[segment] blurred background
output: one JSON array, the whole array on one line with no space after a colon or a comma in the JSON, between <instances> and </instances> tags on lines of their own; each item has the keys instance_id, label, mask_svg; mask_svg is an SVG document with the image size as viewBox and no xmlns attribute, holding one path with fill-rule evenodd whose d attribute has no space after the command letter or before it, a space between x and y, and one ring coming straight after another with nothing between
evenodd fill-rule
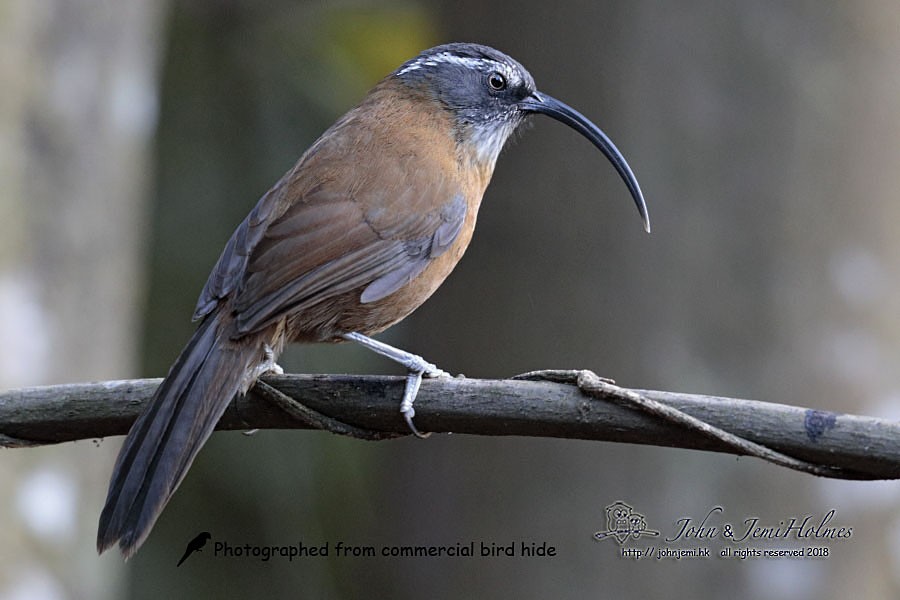
<instances>
[{"instance_id":1,"label":"blurred background","mask_svg":"<svg viewBox=\"0 0 900 600\"><path fill-rule=\"evenodd\" d=\"M649 202L654 234L644 235L626 189L602 156L574 132L543 117L501 156L470 250L451 277L419 311L381 337L456 373L495 379L538 368L589 368L629 386L750 398L891 418L900 413L900 168L900 5L891 1L843 2L572 0L495 3L471 0L337 3L231 0L3 0L0 20L0 387L163 375L194 329L190 319L196 297L230 233L261 196L317 136L385 74L426 47L448 41L478 41L506 51L529 68L541 89L578 108L608 133L634 167ZM669 597L675 588L695 598L883 598L900 596L900 484L825 481L748 459L671 449L559 440L450 436L367 443L315 431L214 434L140 553L125 565L115 552L95 556L95 527L120 439L95 440L31 450L6 450L0 461L0 599L293 596L439 598L508 595L524 598ZM645 515L648 527L670 533L684 516L700 519L716 504L734 524L752 516L769 523L836 510L833 524L852 527L852 538L827 543L829 557L817 560L762 559L631 560L612 541L594 542L591 533L606 528L605 507L618 499ZM187 541L203 529L230 543L382 545L544 541L558 549L555 558L341 558L271 561L214 559L210 548L174 569ZM288 372L400 373L396 367L355 346L291 348L281 362Z\"/></svg>"}]
</instances>

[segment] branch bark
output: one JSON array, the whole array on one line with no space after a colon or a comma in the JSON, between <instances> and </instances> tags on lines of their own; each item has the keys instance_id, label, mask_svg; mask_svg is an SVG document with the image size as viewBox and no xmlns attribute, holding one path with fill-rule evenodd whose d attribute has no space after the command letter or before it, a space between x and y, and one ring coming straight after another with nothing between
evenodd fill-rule
<instances>
[{"instance_id":1,"label":"branch bark","mask_svg":"<svg viewBox=\"0 0 900 600\"><path fill-rule=\"evenodd\" d=\"M577 386L549 381L456 379L424 380L416 402L416 424L424 431L568 438L642 444L735 453L733 446L632 408L586 396ZM900 423L871 417L834 413L767 402L649 390L623 390L663 403L716 427L776 451L804 461L854 472L862 479L900 479ZM149 401L161 379L145 379L16 389L0 393L0 446L22 447L125 434L145 403ZM267 375L262 380L287 396L324 415L362 429L399 434L409 433L397 409L406 378L381 376L305 375ZM216 428L220 430L309 428L253 389L247 395L234 400Z\"/></svg>"}]
</instances>

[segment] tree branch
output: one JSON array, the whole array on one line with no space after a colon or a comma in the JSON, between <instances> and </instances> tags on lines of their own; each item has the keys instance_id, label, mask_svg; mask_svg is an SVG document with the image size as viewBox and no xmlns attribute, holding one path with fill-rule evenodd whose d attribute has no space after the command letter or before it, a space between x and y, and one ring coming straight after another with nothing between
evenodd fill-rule
<instances>
[{"instance_id":1,"label":"tree branch","mask_svg":"<svg viewBox=\"0 0 900 600\"><path fill-rule=\"evenodd\" d=\"M629 390L613 386L589 395L572 384L545 381L456 379L424 380L416 402L416 423L423 431L570 438L655 445L742 454L748 453L725 441L699 431L622 404L634 395L674 408L709 425L782 454L838 471L830 476L870 479L900 479L900 423L876 418L827 412L766 402L648 390ZM22 447L125 434L161 380L145 379L16 389L0 393L0 446ZM318 414L383 437L409 433L398 409L405 378L322 375L265 375L263 381ZM245 396L234 400L216 428L223 430L309 428L256 388Z\"/></svg>"}]
</instances>

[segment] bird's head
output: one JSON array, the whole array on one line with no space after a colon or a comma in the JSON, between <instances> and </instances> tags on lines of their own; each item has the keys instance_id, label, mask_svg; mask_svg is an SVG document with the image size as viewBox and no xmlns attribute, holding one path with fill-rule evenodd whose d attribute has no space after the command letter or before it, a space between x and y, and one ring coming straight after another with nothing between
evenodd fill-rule
<instances>
[{"instance_id":1,"label":"bird's head","mask_svg":"<svg viewBox=\"0 0 900 600\"><path fill-rule=\"evenodd\" d=\"M645 229L649 231L648 213L638 182L623 156L609 138L595 125L580 113L559 100L537 90L531 74L517 61L497 50L486 46L468 43L452 43L429 49L400 66L392 75L410 87L423 92L455 117L457 142L467 145L477 159L492 168L507 139L533 113L545 114L573 128L592 142L611 162L626 184L639 210Z\"/></svg>"}]
</instances>

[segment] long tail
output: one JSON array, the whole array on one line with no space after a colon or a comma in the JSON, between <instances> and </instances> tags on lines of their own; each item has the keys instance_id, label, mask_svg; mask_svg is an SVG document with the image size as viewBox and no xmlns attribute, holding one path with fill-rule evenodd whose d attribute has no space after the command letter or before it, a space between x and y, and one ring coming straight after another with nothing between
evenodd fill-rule
<instances>
[{"instance_id":1,"label":"long tail","mask_svg":"<svg viewBox=\"0 0 900 600\"><path fill-rule=\"evenodd\" d=\"M146 539L156 520L186 474L193 460L213 430L232 398L248 384L247 375L261 360L261 343L229 340L229 327L222 310L205 319L180 355L148 405L133 425L120 451L112 475L105 505L100 517L97 542L98 552L102 553L117 542L126 558L130 557Z\"/></svg>"}]
</instances>

